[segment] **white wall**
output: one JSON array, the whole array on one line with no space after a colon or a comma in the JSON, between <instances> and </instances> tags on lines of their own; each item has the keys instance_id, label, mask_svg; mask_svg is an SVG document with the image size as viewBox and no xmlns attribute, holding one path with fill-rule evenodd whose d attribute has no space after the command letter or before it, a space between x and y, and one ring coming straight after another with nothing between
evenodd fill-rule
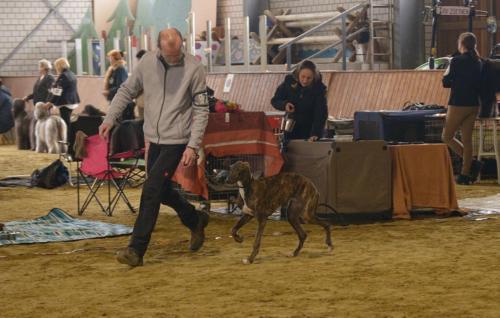
<instances>
[{"instance_id":1,"label":"white wall","mask_svg":"<svg viewBox=\"0 0 500 318\"><path fill-rule=\"evenodd\" d=\"M33 33L31 38L0 68L0 76L33 75L38 73L38 68L37 61L43 58L53 61L61 56L61 45L58 43L50 43L46 40L69 40L73 33L56 15L52 14L42 26ZM15 48L42 20L49 12L49 10L43 1L37 0L0 0L0 37L2 41L0 48L0 63L2 63ZM85 13L91 5L92 0L74 0L64 2L58 10L61 14L76 31ZM49 2L55 5L60 1L52 1Z\"/></svg>"}]
</instances>

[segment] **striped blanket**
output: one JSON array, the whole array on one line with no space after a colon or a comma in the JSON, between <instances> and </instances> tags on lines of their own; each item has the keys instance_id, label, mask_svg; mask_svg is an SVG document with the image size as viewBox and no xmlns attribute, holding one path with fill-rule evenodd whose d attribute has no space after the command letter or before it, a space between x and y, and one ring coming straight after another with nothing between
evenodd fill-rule
<instances>
[{"instance_id":1,"label":"striped blanket","mask_svg":"<svg viewBox=\"0 0 500 318\"><path fill-rule=\"evenodd\" d=\"M125 235L132 233L132 228L124 225L85 220L75 219L60 209L54 208L47 215L34 220L24 221L15 221L4 223L5 227L0 233L0 246L14 244L39 243L69 241ZM2 238L11 238L9 239L1 239Z\"/></svg>"}]
</instances>

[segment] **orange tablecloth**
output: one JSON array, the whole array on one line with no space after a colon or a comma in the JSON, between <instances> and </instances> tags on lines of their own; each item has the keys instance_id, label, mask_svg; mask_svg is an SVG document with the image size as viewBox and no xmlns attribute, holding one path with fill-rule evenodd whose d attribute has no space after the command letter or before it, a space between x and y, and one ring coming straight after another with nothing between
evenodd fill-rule
<instances>
[{"instance_id":1,"label":"orange tablecloth","mask_svg":"<svg viewBox=\"0 0 500 318\"><path fill-rule=\"evenodd\" d=\"M264 112L243 112L239 113L211 113L203 141L203 150L198 161L197 167L186 168L180 164L173 178L175 182L179 183L184 190L208 198L208 187L205 180L205 160L206 156L211 155L218 157L234 155L263 155L265 159L264 176L270 176L279 173L284 162L280 152L278 142L267 120Z\"/></svg>"},{"instance_id":2,"label":"orange tablecloth","mask_svg":"<svg viewBox=\"0 0 500 318\"><path fill-rule=\"evenodd\" d=\"M402 145L390 146L390 149L393 162L393 217L401 219L409 219L411 208L435 208L437 214L446 215L453 211L458 211L458 205L455 190L455 185L451 162L447 146L443 144L427 144L417 145L414 144L410 145Z\"/></svg>"}]
</instances>

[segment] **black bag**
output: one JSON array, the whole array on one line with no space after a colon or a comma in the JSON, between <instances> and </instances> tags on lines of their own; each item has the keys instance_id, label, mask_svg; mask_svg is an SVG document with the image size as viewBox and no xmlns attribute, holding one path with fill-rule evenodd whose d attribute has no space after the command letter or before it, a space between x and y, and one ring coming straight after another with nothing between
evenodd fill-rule
<instances>
[{"instance_id":1,"label":"black bag","mask_svg":"<svg viewBox=\"0 0 500 318\"><path fill-rule=\"evenodd\" d=\"M68 182L69 174L68 170L59 159L53 162L48 166L42 169L36 169L31 175L31 187L39 187L48 189L52 189L63 185Z\"/></svg>"}]
</instances>

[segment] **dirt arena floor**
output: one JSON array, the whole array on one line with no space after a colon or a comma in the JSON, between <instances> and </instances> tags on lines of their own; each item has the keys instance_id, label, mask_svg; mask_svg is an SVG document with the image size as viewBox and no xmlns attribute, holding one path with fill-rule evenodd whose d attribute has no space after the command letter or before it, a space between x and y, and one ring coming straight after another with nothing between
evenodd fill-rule
<instances>
[{"instance_id":1,"label":"dirt arena floor","mask_svg":"<svg viewBox=\"0 0 500 318\"><path fill-rule=\"evenodd\" d=\"M189 233L168 208L163 207L143 267L131 269L116 262L114 254L117 249L126 246L129 237L88 240L73 242L0 247L0 317L500 317L500 219L473 221L458 217L443 219L435 218L333 227L335 249L331 255L326 252L322 230L315 226L306 226L309 236L301 255L296 258L285 257L296 245L296 237L288 223L281 221L268 222L260 253L254 265L243 265L241 259L250 254L255 228L254 220L241 231L247 237L243 244L235 243L228 234L235 218L212 215L207 231L207 242L197 254L188 252ZM44 215L55 206L76 215L76 191L69 187L51 190L15 188L0 188L0 222L35 218ZM58 156L16 150L14 146L0 146L0 177L30 174L34 169L47 165ZM120 206L112 218L105 216L93 206L82 218L132 225L136 217ZM457 188L459 198L487 196L498 193L500 188L491 184ZM128 194L136 204L140 194L138 189L128 189Z\"/></svg>"}]
</instances>

